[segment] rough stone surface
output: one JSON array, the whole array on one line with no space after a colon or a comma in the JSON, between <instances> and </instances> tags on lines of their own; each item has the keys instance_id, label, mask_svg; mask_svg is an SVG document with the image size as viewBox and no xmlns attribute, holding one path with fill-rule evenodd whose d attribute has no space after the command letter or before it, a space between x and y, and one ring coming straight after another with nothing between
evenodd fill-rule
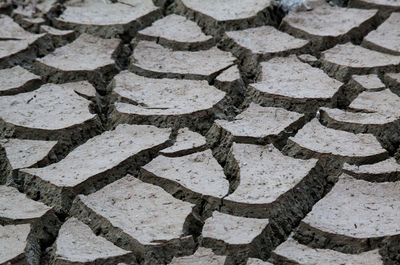
<instances>
[{"instance_id":1,"label":"rough stone surface","mask_svg":"<svg viewBox=\"0 0 400 265\"><path fill-rule=\"evenodd\" d=\"M98 0L84 0L86 1L73 0L65 4L66 8L60 16L52 20L53 24L58 28L63 29L75 30L80 32L84 32L107 38L114 37L124 34L128 34L132 36L141 28L148 25L160 16L160 9L154 5L151 0L128 0L109 2Z\"/></svg>"},{"instance_id":2,"label":"rough stone surface","mask_svg":"<svg viewBox=\"0 0 400 265\"><path fill-rule=\"evenodd\" d=\"M359 166L345 163L343 167L343 172L356 178L363 179L367 181L374 182L381 182L396 181L400 180L400 164L393 158L389 158L378 163L361 165Z\"/></svg>"},{"instance_id":3,"label":"rough stone surface","mask_svg":"<svg viewBox=\"0 0 400 265\"><path fill-rule=\"evenodd\" d=\"M315 1L311 3L310 10L295 12L291 12L283 18L280 28L297 37L310 40L315 49L325 49L333 46L337 43L345 42L345 41L361 39L369 30L374 23L377 17L377 10L368 10L348 8L342 8L328 5L325 1Z\"/></svg>"},{"instance_id":4,"label":"rough stone surface","mask_svg":"<svg viewBox=\"0 0 400 265\"><path fill-rule=\"evenodd\" d=\"M139 74L154 77L160 77L194 79L205 79L210 81L212 79L222 70L223 70L234 64L235 58L230 53L222 51L215 47L208 50L196 51L192 52L188 51L175 51L168 48L165 48L154 42L144 41L140 41L136 46L131 57L130 70Z\"/></svg>"},{"instance_id":5,"label":"rough stone surface","mask_svg":"<svg viewBox=\"0 0 400 265\"><path fill-rule=\"evenodd\" d=\"M301 127L304 123L304 115L295 112L291 112L281 108L267 107L263 107L252 102L249 107L231 121L223 120L215 120L213 125L207 134L207 139L209 143L214 149L213 153L217 157L219 161L225 161L230 148L233 142L244 143L257 143L262 144L271 143L283 138L288 135L293 131Z\"/></svg>"},{"instance_id":6,"label":"rough stone surface","mask_svg":"<svg viewBox=\"0 0 400 265\"><path fill-rule=\"evenodd\" d=\"M392 13L390 17L374 31L370 32L363 40L363 46L372 49L387 53L396 55L400 55L400 13Z\"/></svg>"},{"instance_id":7,"label":"rough stone surface","mask_svg":"<svg viewBox=\"0 0 400 265\"><path fill-rule=\"evenodd\" d=\"M260 219L240 217L217 212L213 212L211 217L206 220L202 232L202 237L200 240L202 246L213 249L218 254L234 254L238 256L260 256L260 252L270 247L265 240L270 232L269 227L269 219Z\"/></svg>"},{"instance_id":8,"label":"rough stone surface","mask_svg":"<svg viewBox=\"0 0 400 265\"><path fill-rule=\"evenodd\" d=\"M119 262L127 262L129 257L130 252L120 248L100 236L96 236L89 227L75 218L70 218L61 226L54 248L55 248L53 260L53 264L99 264L116 264ZM131 259L135 259L132 256Z\"/></svg>"},{"instance_id":9,"label":"rough stone surface","mask_svg":"<svg viewBox=\"0 0 400 265\"><path fill-rule=\"evenodd\" d=\"M206 140L203 136L198 133L192 131L187 128L178 129L178 133L176 137L175 143L171 146L160 151L160 155L161 154L165 156L173 157L185 155L196 152L206 150Z\"/></svg>"},{"instance_id":10,"label":"rough stone surface","mask_svg":"<svg viewBox=\"0 0 400 265\"><path fill-rule=\"evenodd\" d=\"M293 150L290 152L296 153L300 152L311 157L321 157L326 155L345 160L348 162L363 162L380 160L386 157L387 155L386 151L372 134L356 134L344 131L337 130L325 127L316 119L314 119L306 124L295 136L288 139L288 144Z\"/></svg>"},{"instance_id":11,"label":"rough stone surface","mask_svg":"<svg viewBox=\"0 0 400 265\"><path fill-rule=\"evenodd\" d=\"M35 91L9 96L0 97L0 105L5 107L0 108L0 136L45 140L58 140L62 143L68 146L83 142L87 138L96 134L99 130L99 120L97 115L89 113L89 101L76 94L72 89L77 86L76 83L58 84L45 84Z\"/></svg>"},{"instance_id":12,"label":"rough stone surface","mask_svg":"<svg viewBox=\"0 0 400 265\"><path fill-rule=\"evenodd\" d=\"M0 96L7 95L11 95L19 93L27 92L38 88L41 83L40 77L31 73L23 68L19 66L14 66L16 67L0 70L0 84L1 82L0 91Z\"/></svg>"},{"instance_id":13,"label":"rough stone surface","mask_svg":"<svg viewBox=\"0 0 400 265\"><path fill-rule=\"evenodd\" d=\"M180 157L172 158L163 156L159 156L146 165L142 167L142 177L146 181L160 186L172 194L179 194L184 199L189 201L196 202L203 198L211 203L220 204L222 198L228 194L229 188L229 182L225 177L223 169L218 163L212 155L211 149L205 151Z\"/></svg>"},{"instance_id":14,"label":"rough stone surface","mask_svg":"<svg viewBox=\"0 0 400 265\"><path fill-rule=\"evenodd\" d=\"M153 126L141 125L119 125L115 130L105 132L98 136L92 138L85 143L77 147L59 162L42 168L25 169L21 170L21 177L24 182L24 189L30 196L34 197L39 191L39 199L54 206L56 211L63 212L67 211L70 206L75 195L82 192L86 193L91 192L120 177L124 174L124 171L136 166L143 165L151 154L165 147L170 135L170 129L160 129Z\"/></svg>"},{"instance_id":15,"label":"rough stone surface","mask_svg":"<svg viewBox=\"0 0 400 265\"><path fill-rule=\"evenodd\" d=\"M88 80L99 86L103 85L107 76L117 72L117 70L114 59L113 59L118 51L121 41L117 39L104 39L87 34L81 34L76 40L71 43L59 48L42 58L37 59L35 65L35 71L46 78L50 82L58 83L68 81Z\"/></svg>"},{"instance_id":16,"label":"rough stone surface","mask_svg":"<svg viewBox=\"0 0 400 265\"><path fill-rule=\"evenodd\" d=\"M298 243L292 238L288 238L285 242L280 245L273 251L271 260L278 264L281 262L291 262L294 264L329 264L333 265L352 264L375 265L382 265L383 263L382 258L377 250L374 250L357 254L347 254L327 249L314 249Z\"/></svg>"},{"instance_id":17,"label":"rough stone surface","mask_svg":"<svg viewBox=\"0 0 400 265\"><path fill-rule=\"evenodd\" d=\"M156 264L162 260L171 260L173 255L189 255L193 253L195 245L192 237L186 229L192 213L193 204L176 199L159 187L143 182L129 175L88 196L80 195L72 211L93 229L99 229L106 238L120 247L134 251L138 258L144 258L146 264Z\"/></svg>"},{"instance_id":18,"label":"rough stone surface","mask_svg":"<svg viewBox=\"0 0 400 265\"><path fill-rule=\"evenodd\" d=\"M248 99L260 104L277 107L281 107L300 112L311 113L315 113L318 107L323 105L328 106L334 105L339 89L342 85L342 83L327 76L323 71L300 61L294 56L274 58L266 62L261 63L262 71L258 82L249 85L248 89Z\"/></svg>"},{"instance_id":19,"label":"rough stone surface","mask_svg":"<svg viewBox=\"0 0 400 265\"><path fill-rule=\"evenodd\" d=\"M33 59L36 55L36 46L45 34L34 34L26 31L15 22L9 17L5 15L0 15L0 68L12 66L25 61L28 59Z\"/></svg>"},{"instance_id":20,"label":"rough stone surface","mask_svg":"<svg viewBox=\"0 0 400 265\"><path fill-rule=\"evenodd\" d=\"M326 247L341 251L353 253L357 253L375 248L384 237L396 237L400 232L399 223L400 213L399 188L400 182L395 182L373 183L362 180L357 180L344 174L339 177L339 180L328 194L321 200L315 204L312 210L301 222L295 236L302 241L306 241L316 247L326 248ZM329 236L330 240L326 240Z\"/></svg>"},{"instance_id":21,"label":"rough stone surface","mask_svg":"<svg viewBox=\"0 0 400 265\"><path fill-rule=\"evenodd\" d=\"M31 228L29 224L23 224L19 225L6 225L4 226L0 225L0 264L38 264L38 249L33 249L36 247L30 238Z\"/></svg>"},{"instance_id":22,"label":"rough stone surface","mask_svg":"<svg viewBox=\"0 0 400 265\"><path fill-rule=\"evenodd\" d=\"M170 264L171 265L185 265L189 264L194 265L205 265L203 264L212 265L224 265L226 257L214 254L211 249L203 248L204 247L199 247L193 255L185 257L177 257L179 258L174 257Z\"/></svg>"},{"instance_id":23,"label":"rough stone surface","mask_svg":"<svg viewBox=\"0 0 400 265\"><path fill-rule=\"evenodd\" d=\"M187 126L191 128L201 128L210 119L218 104L222 104L225 96L225 93L208 84L207 81L193 80L160 79L146 78L126 71L117 75L112 82L111 88L116 99L115 108L112 114L112 123L137 123L144 122L156 125L171 126L175 127L178 126L182 127Z\"/></svg>"},{"instance_id":24,"label":"rough stone surface","mask_svg":"<svg viewBox=\"0 0 400 265\"><path fill-rule=\"evenodd\" d=\"M286 33L280 31L271 26L263 26L261 27L253 28L237 31L232 31L226 32L225 38L228 38L233 53L239 57L244 57L253 56L256 61L265 60L275 56L282 56L293 53L298 53L301 51L305 51L309 42L306 40L296 38Z\"/></svg>"},{"instance_id":25,"label":"rough stone surface","mask_svg":"<svg viewBox=\"0 0 400 265\"><path fill-rule=\"evenodd\" d=\"M283 155L279 150L271 146L265 146L234 143L229 154L227 167L229 172L236 177L236 187L231 194L224 198L222 209L225 211L234 213L236 215L241 215L259 217L274 217L279 216L279 211L285 212L286 215L291 215L288 209L297 206L298 203L307 205L312 198L305 198L305 189L314 181L317 163L316 159L305 160L301 159L297 159ZM323 178L322 175L317 178Z\"/></svg>"},{"instance_id":26,"label":"rough stone surface","mask_svg":"<svg viewBox=\"0 0 400 265\"><path fill-rule=\"evenodd\" d=\"M152 41L156 41L160 44L177 50L195 50L212 48L211 47L214 43L213 37L205 34L202 32L200 27L194 22L182 16L172 14L156 21L150 26L138 32L137 37L139 39Z\"/></svg>"},{"instance_id":27,"label":"rough stone surface","mask_svg":"<svg viewBox=\"0 0 400 265\"><path fill-rule=\"evenodd\" d=\"M400 56L386 54L364 48L350 43L340 44L326 51L322 52L321 63L322 61L322 68L330 75L342 81L348 80L352 75L371 74L381 74L386 71L398 70L400 65Z\"/></svg>"}]
</instances>

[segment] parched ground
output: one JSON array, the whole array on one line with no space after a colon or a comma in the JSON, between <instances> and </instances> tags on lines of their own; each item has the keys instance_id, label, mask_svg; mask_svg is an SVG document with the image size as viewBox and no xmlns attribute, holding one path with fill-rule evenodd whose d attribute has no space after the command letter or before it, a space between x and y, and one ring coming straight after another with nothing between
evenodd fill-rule
<instances>
[{"instance_id":1,"label":"parched ground","mask_svg":"<svg viewBox=\"0 0 400 265\"><path fill-rule=\"evenodd\" d=\"M186 265L380 265L399 265L400 259L400 2L396 0L365 0L300 2L260 0L30 0L0 2L0 265L152 265L163 264Z\"/></svg>"}]
</instances>

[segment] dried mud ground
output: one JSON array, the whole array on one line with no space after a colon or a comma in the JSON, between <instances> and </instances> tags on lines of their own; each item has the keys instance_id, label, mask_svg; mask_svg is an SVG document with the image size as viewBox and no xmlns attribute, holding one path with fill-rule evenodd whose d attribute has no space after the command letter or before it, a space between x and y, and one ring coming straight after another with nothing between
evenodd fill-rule
<instances>
[{"instance_id":1,"label":"dried mud ground","mask_svg":"<svg viewBox=\"0 0 400 265\"><path fill-rule=\"evenodd\" d=\"M400 264L400 2L396 0L317 1L302 3L285 2L275 3L268 0L41 0L29 2L9 1L0 3L0 264L103 265L153 264L198 265L278 265L283 264L356 265Z\"/></svg>"}]
</instances>

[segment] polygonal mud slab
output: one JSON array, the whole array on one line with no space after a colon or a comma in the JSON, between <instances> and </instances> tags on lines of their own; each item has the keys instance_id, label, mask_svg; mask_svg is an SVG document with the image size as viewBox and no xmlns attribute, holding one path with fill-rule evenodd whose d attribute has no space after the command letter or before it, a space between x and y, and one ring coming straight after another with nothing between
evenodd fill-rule
<instances>
[{"instance_id":1,"label":"polygonal mud slab","mask_svg":"<svg viewBox=\"0 0 400 265\"><path fill-rule=\"evenodd\" d=\"M395 93L400 96L400 73L386 73L383 79L386 85Z\"/></svg>"},{"instance_id":2,"label":"polygonal mud slab","mask_svg":"<svg viewBox=\"0 0 400 265\"><path fill-rule=\"evenodd\" d=\"M373 183L362 180L355 179L345 174L339 176L339 181L335 184L331 191L322 199L314 205L312 210L301 222L295 234L295 238L301 242L313 247L322 248L329 248L347 253L358 253L377 248L384 238L398 237L400 233L400 182L395 182Z\"/></svg>"},{"instance_id":3,"label":"polygonal mud slab","mask_svg":"<svg viewBox=\"0 0 400 265\"><path fill-rule=\"evenodd\" d=\"M66 8L60 16L52 19L53 24L58 28L72 30L80 32L84 32L106 38L111 38L127 34L132 37L140 29L151 24L153 21L161 16L161 10L153 4L152 0L124 0L118 1L86 0L84 1L74 0L65 3Z\"/></svg>"},{"instance_id":4,"label":"polygonal mud slab","mask_svg":"<svg viewBox=\"0 0 400 265\"><path fill-rule=\"evenodd\" d=\"M363 90L370 91L379 91L384 89L385 87L385 85L376 74L372 74L368 75L353 75L351 78L352 81L355 82L356 85L360 86Z\"/></svg>"},{"instance_id":5,"label":"polygonal mud slab","mask_svg":"<svg viewBox=\"0 0 400 265\"><path fill-rule=\"evenodd\" d=\"M261 27L253 28L237 31L229 31L225 33L224 40L226 44L232 52L234 54L238 57L247 60L252 60L255 62L260 61L264 61L276 56L284 56L293 53L305 52L309 42L306 40L296 38L286 33L280 31L271 26L263 26Z\"/></svg>"},{"instance_id":6,"label":"polygonal mud slab","mask_svg":"<svg viewBox=\"0 0 400 265\"><path fill-rule=\"evenodd\" d=\"M104 39L86 34L81 34L78 38L71 43L56 49L55 51L45 56L36 60L34 70L42 76L49 82L58 83L62 83L68 81L88 80L94 84L99 86L99 89L104 89L105 83L113 74L117 73L117 67L113 58L119 53L119 48L121 41L118 39Z\"/></svg>"},{"instance_id":7,"label":"polygonal mud slab","mask_svg":"<svg viewBox=\"0 0 400 265\"><path fill-rule=\"evenodd\" d=\"M175 143L171 146L167 148L160 151L160 154L170 157L176 157L186 155L197 152L202 151L206 148L206 140L201 134L191 131L187 128L179 129L176 138Z\"/></svg>"},{"instance_id":8,"label":"polygonal mud slab","mask_svg":"<svg viewBox=\"0 0 400 265\"><path fill-rule=\"evenodd\" d=\"M75 218L71 217L61 227L56 241L54 246L52 262L51 264L58 265L70 265L97 264L112 265L122 262L136 261L132 254L128 251L124 250L116 246L101 236L96 236L89 227Z\"/></svg>"},{"instance_id":9,"label":"polygonal mud slab","mask_svg":"<svg viewBox=\"0 0 400 265\"><path fill-rule=\"evenodd\" d=\"M271 146L266 146L243 144L238 144L234 143L230 152L225 170L234 176L236 187L233 192L223 199L222 211L237 215L261 218L269 217L279 220L280 225L286 229L290 229L291 223L294 219L303 217L321 195L325 177L318 168L316 159L302 160L283 155L279 150Z\"/></svg>"},{"instance_id":10,"label":"polygonal mud slab","mask_svg":"<svg viewBox=\"0 0 400 265\"><path fill-rule=\"evenodd\" d=\"M4 68L18 64L26 60L32 60L36 57L37 47L45 35L46 34L33 34L26 31L22 28L9 17L5 15L0 15L0 68Z\"/></svg>"},{"instance_id":11,"label":"polygonal mud slab","mask_svg":"<svg viewBox=\"0 0 400 265\"><path fill-rule=\"evenodd\" d=\"M145 164L157 152L161 149L166 147L170 134L170 129L160 129L153 126L141 125L128 125L119 125L114 131L107 131L100 135L92 138L69 153L65 158L58 162L42 168L33 168L20 170L20 175L24 190L30 196L39 199L47 204L52 205L57 212L64 213L68 211L75 196L80 193L90 193L117 179L125 174L127 170L137 170L139 166Z\"/></svg>"},{"instance_id":12,"label":"polygonal mud slab","mask_svg":"<svg viewBox=\"0 0 400 265\"><path fill-rule=\"evenodd\" d=\"M0 185L0 224L4 225L7 224L31 224L32 231L37 239L42 241L42 243L46 243L57 234L60 224L54 212L51 208L40 202L37 202L28 198L25 194L19 192L17 189L3 185Z\"/></svg>"},{"instance_id":13,"label":"polygonal mud slab","mask_svg":"<svg viewBox=\"0 0 400 265\"><path fill-rule=\"evenodd\" d=\"M12 14L13 19L26 30L30 32L35 32L35 33L40 31L40 27L46 23L46 19L42 17L27 17L19 15L16 15ZM57 12L55 8L54 10L56 12Z\"/></svg>"},{"instance_id":14,"label":"polygonal mud slab","mask_svg":"<svg viewBox=\"0 0 400 265\"><path fill-rule=\"evenodd\" d=\"M225 262L226 258L227 257L214 254L212 250L207 248L199 247L193 255L185 257L174 257L171 262L170 265L205 265L203 264L212 265L222 265L226 264Z\"/></svg>"},{"instance_id":15,"label":"polygonal mud slab","mask_svg":"<svg viewBox=\"0 0 400 265\"><path fill-rule=\"evenodd\" d=\"M31 91L39 87L41 83L41 78L38 76L30 72L19 66L14 66L16 67L0 70L0 96L17 94L20 93Z\"/></svg>"},{"instance_id":16,"label":"polygonal mud slab","mask_svg":"<svg viewBox=\"0 0 400 265\"><path fill-rule=\"evenodd\" d=\"M11 139L0 139L0 144L5 150L5 157L0 159L7 159L10 165L10 170L15 171L19 169L28 167L45 165L51 161L56 160L54 149L57 143L56 141L43 141L33 140ZM10 183L12 182L11 175L3 174L0 178L0 183L4 183L8 181ZM17 172L11 172L9 173L17 174Z\"/></svg>"},{"instance_id":17,"label":"polygonal mud slab","mask_svg":"<svg viewBox=\"0 0 400 265\"><path fill-rule=\"evenodd\" d=\"M229 188L229 182L226 178L223 169L218 163L212 155L211 149L205 151L180 157L172 158L163 156L159 156L146 165L142 167L141 176L145 181L160 186L168 192L185 200L195 203L199 203L201 199L205 199L210 203L216 205L221 204L222 198L228 194Z\"/></svg>"},{"instance_id":18,"label":"polygonal mud slab","mask_svg":"<svg viewBox=\"0 0 400 265\"><path fill-rule=\"evenodd\" d=\"M35 166L39 164L43 164L43 160L52 155L53 149L57 143L56 141L25 140L21 139L0 139L0 145L4 147L6 151L7 157L13 169L18 169L30 167Z\"/></svg>"},{"instance_id":19,"label":"polygonal mud slab","mask_svg":"<svg viewBox=\"0 0 400 265\"><path fill-rule=\"evenodd\" d=\"M44 219L46 215L50 215L52 211L51 208L40 202L37 202L27 198L25 194L21 193L15 188L3 185L0 185L0 224L10 224L31 223L36 222L41 219Z\"/></svg>"},{"instance_id":20,"label":"polygonal mud slab","mask_svg":"<svg viewBox=\"0 0 400 265\"><path fill-rule=\"evenodd\" d=\"M260 260L260 259L253 258L249 258L247 261L246 265L273 265L272 263Z\"/></svg>"},{"instance_id":21,"label":"polygonal mud slab","mask_svg":"<svg viewBox=\"0 0 400 265\"><path fill-rule=\"evenodd\" d=\"M347 111L339 109L321 108L320 111L320 119L325 126L334 129L342 130L354 133L369 133L375 135L384 147L391 151L395 151L397 142L400 142L400 137L399 133L400 129L400 115L395 116L390 113L376 112L367 112L369 113ZM385 101L382 105L387 104ZM372 93L378 93L377 91Z\"/></svg>"},{"instance_id":22,"label":"polygonal mud slab","mask_svg":"<svg viewBox=\"0 0 400 265\"><path fill-rule=\"evenodd\" d=\"M338 105L341 107L347 107L360 93L364 91L368 91L373 92L384 90L386 86L376 74L371 74L367 75L352 75L349 81L343 88L343 92L340 96L338 101L339 101Z\"/></svg>"},{"instance_id":23,"label":"polygonal mud slab","mask_svg":"<svg viewBox=\"0 0 400 265\"><path fill-rule=\"evenodd\" d=\"M388 19L375 30L369 33L364 39L362 45L367 48L368 48L382 52L391 54L396 55L400 55L400 13L392 13Z\"/></svg>"},{"instance_id":24,"label":"polygonal mud slab","mask_svg":"<svg viewBox=\"0 0 400 265\"><path fill-rule=\"evenodd\" d=\"M194 22L182 16L172 14L156 21L150 26L138 32L135 38L142 40L155 41L163 46L171 48L175 50L202 50L211 48L214 43L213 37L205 34L202 32L200 27Z\"/></svg>"},{"instance_id":25,"label":"polygonal mud slab","mask_svg":"<svg viewBox=\"0 0 400 265\"><path fill-rule=\"evenodd\" d=\"M294 155L300 155L304 157L314 157L319 158L327 156L336 158L334 160L340 161L344 160L350 163L373 162L381 160L388 156L385 149L383 149L375 137L371 134L356 134L344 131L332 129L324 126L316 119L314 119L301 128L295 136L288 139L288 145L285 147L289 154Z\"/></svg>"},{"instance_id":26,"label":"polygonal mud slab","mask_svg":"<svg viewBox=\"0 0 400 265\"><path fill-rule=\"evenodd\" d=\"M206 135L209 144L213 147L213 153L220 162L224 162L227 156L233 142L243 143L264 144L271 143L286 138L292 132L300 128L304 123L304 115L295 112L291 112L281 108L267 107L262 107L259 105L251 102L249 107L231 121L223 120L215 120L213 125Z\"/></svg>"},{"instance_id":27,"label":"polygonal mud slab","mask_svg":"<svg viewBox=\"0 0 400 265\"><path fill-rule=\"evenodd\" d=\"M209 127L215 112L224 105L225 93L208 84L206 81L192 80L164 79L156 79L143 77L126 71L115 76L109 88L113 91L113 98L119 101L114 104L110 120L112 125L120 123L142 123L153 124L157 126L178 127L188 127L192 129L204 129Z\"/></svg>"},{"instance_id":28,"label":"polygonal mud slab","mask_svg":"<svg viewBox=\"0 0 400 265\"><path fill-rule=\"evenodd\" d=\"M294 36L310 40L314 49L321 50L332 47L336 44L346 42L352 40L361 40L363 36L369 32L377 23L377 10L369 10L346 8L342 8L330 5L324 1L316 1L309 3L312 10L299 11L295 12L291 12L283 18L280 28Z\"/></svg>"},{"instance_id":29,"label":"polygonal mud slab","mask_svg":"<svg viewBox=\"0 0 400 265\"><path fill-rule=\"evenodd\" d=\"M310 66L309 64L301 62L296 56L290 56L288 57L282 57L274 58L266 62L261 63L262 71L259 82L255 83L249 85L247 99L266 106L281 107L291 110L304 113L314 114L319 106L330 106L335 105L339 90L343 84L340 82L327 76L322 70Z\"/></svg>"},{"instance_id":30,"label":"polygonal mud slab","mask_svg":"<svg viewBox=\"0 0 400 265\"><path fill-rule=\"evenodd\" d=\"M131 57L130 58L131 62L129 66L130 70L144 76L160 78L165 77L169 78L188 79L204 79L210 81L222 71L232 65L236 59L229 53L214 47L208 50L194 51L195 52L185 51L176 51L162 46L154 42L146 41L140 41L136 46Z\"/></svg>"},{"instance_id":31,"label":"polygonal mud slab","mask_svg":"<svg viewBox=\"0 0 400 265\"><path fill-rule=\"evenodd\" d=\"M68 44L68 43L73 41L76 37L76 32L72 30L61 30L51 27L47 25L41 25L40 28L40 32L42 33L46 33L53 43L55 47L59 47Z\"/></svg>"},{"instance_id":32,"label":"polygonal mud slab","mask_svg":"<svg viewBox=\"0 0 400 265\"><path fill-rule=\"evenodd\" d=\"M81 143L87 139L97 134L101 125L98 116L90 113L89 108L90 102L75 93L74 90L80 86L80 83L57 84L45 84L35 91L9 96L4 96L0 97L0 105L3 106L0 110L0 137L7 137L44 140L58 140L60 145L69 147ZM65 153L65 150L60 151Z\"/></svg>"},{"instance_id":33,"label":"polygonal mud slab","mask_svg":"<svg viewBox=\"0 0 400 265\"><path fill-rule=\"evenodd\" d=\"M211 217L206 220L199 240L201 246L213 249L216 254L235 255L239 259L245 259L250 256L253 257L257 257L264 256L271 247L272 246L270 237L272 233L268 219L260 219L241 217L221 213L214 211Z\"/></svg>"},{"instance_id":34,"label":"polygonal mud slab","mask_svg":"<svg viewBox=\"0 0 400 265\"><path fill-rule=\"evenodd\" d=\"M172 256L189 255L193 253L195 246L192 236L188 234L191 222L193 218L192 211L193 204L176 199L159 187L142 182L132 176L129 175L88 196L79 195L72 208L71 213L90 226L94 231L98 231L109 240L122 248L133 251L139 259L144 259L144 264L160 264L156 262L166 262L171 260Z\"/></svg>"},{"instance_id":35,"label":"polygonal mud slab","mask_svg":"<svg viewBox=\"0 0 400 265\"><path fill-rule=\"evenodd\" d=\"M389 89L385 89L385 90L374 92L365 91L360 94L349 106L349 108L357 111L361 111L373 113L378 113L383 115L390 116L397 118L400 117L400 97L393 93Z\"/></svg>"},{"instance_id":36,"label":"polygonal mud slab","mask_svg":"<svg viewBox=\"0 0 400 265\"><path fill-rule=\"evenodd\" d=\"M243 1L239 0L230 1L222 0L212 1L214 0L208 0L200 2L195 0L177 0L175 6L176 4L175 10L179 13L181 13L194 20L208 33L213 35L217 35L227 30L233 30L244 29L253 26L269 24L276 24L276 19L272 14L272 2L269 0Z\"/></svg>"},{"instance_id":37,"label":"polygonal mud slab","mask_svg":"<svg viewBox=\"0 0 400 265\"><path fill-rule=\"evenodd\" d=\"M241 104L243 98L245 94L246 88L243 80L242 80L240 72L237 65L233 65L224 71L215 78L214 82L214 86L221 90L226 92L233 100L232 104Z\"/></svg>"},{"instance_id":38,"label":"polygonal mud slab","mask_svg":"<svg viewBox=\"0 0 400 265\"><path fill-rule=\"evenodd\" d=\"M292 238L290 236L286 241L279 245L276 249L272 251L272 256L270 260L276 264L320 264L341 265L346 264L379 265L383 265L382 258L378 250L374 250L357 254L347 254L332 250L326 249L316 249L300 244Z\"/></svg>"},{"instance_id":39,"label":"polygonal mud slab","mask_svg":"<svg viewBox=\"0 0 400 265\"><path fill-rule=\"evenodd\" d=\"M12 264L22 265L25 264L31 264L35 265L39 264L40 252L40 248L32 235L31 228L30 224L22 224L18 225L6 225L4 226L0 225L0 264L5 264L3 265Z\"/></svg>"},{"instance_id":40,"label":"polygonal mud slab","mask_svg":"<svg viewBox=\"0 0 400 265\"><path fill-rule=\"evenodd\" d=\"M337 45L330 49L323 52L321 57L322 67L329 75L338 79L338 80L345 81L349 79L352 75L371 74L381 74L387 71L393 71L400 70L400 56L398 56L382 53L372 50L367 49L349 42L349 43Z\"/></svg>"},{"instance_id":41,"label":"polygonal mud slab","mask_svg":"<svg viewBox=\"0 0 400 265\"><path fill-rule=\"evenodd\" d=\"M50 12L55 12L57 8L57 3L60 1L56 0L43 0L33 3L28 3L25 5L18 6L17 8L12 11L12 15L20 24L24 24L23 22L28 20L34 23L34 21L41 21L45 22L44 17L47 15L51 16Z\"/></svg>"},{"instance_id":42,"label":"polygonal mud slab","mask_svg":"<svg viewBox=\"0 0 400 265\"><path fill-rule=\"evenodd\" d=\"M73 82L73 88L71 85L71 89L72 89L79 95L87 99L92 101L96 101L97 93L96 89L87 81L79 81L77 82Z\"/></svg>"},{"instance_id":43,"label":"polygonal mud slab","mask_svg":"<svg viewBox=\"0 0 400 265\"><path fill-rule=\"evenodd\" d=\"M378 9L386 13L386 12L399 11L400 9L400 5L397 1L387 0L349 0L349 6L354 7L365 8L369 9L371 8Z\"/></svg>"},{"instance_id":44,"label":"polygonal mud slab","mask_svg":"<svg viewBox=\"0 0 400 265\"><path fill-rule=\"evenodd\" d=\"M304 63L307 63L314 67L317 67L319 63L318 58L317 58L314 56L310 54L299 54L301 55L297 55L297 58Z\"/></svg>"},{"instance_id":45,"label":"polygonal mud slab","mask_svg":"<svg viewBox=\"0 0 400 265\"><path fill-rule=\"evenodd\" d=\"M361 179L372 182L381 182L396 181L400 180L400 164L393 158L389 158L385 160L377 163L371 164L367 164L358 166L345 163L343 167L343 172L356 178Z\"/></svg>"}]
</instances>

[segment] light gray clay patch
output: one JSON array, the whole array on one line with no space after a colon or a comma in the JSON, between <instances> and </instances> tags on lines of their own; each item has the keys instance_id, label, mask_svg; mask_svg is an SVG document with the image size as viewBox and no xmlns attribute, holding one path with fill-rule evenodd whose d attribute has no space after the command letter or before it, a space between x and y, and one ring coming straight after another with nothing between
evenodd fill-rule
<instances>
[{"instance_id":1,"label":"light gray clay patch","mask_svg":"<svg viewBox=\"0 0 400 265\"><path fill-rule=\"evenodd\" d=\"M53 19L52 22L57 28L89 33L106 38L114 37L126 33L132 36L141 28L150 24L161 15L160 9L154 5L151 0L127 0L117 1L87 0L84 1L74 0L65 3L66 8L60 16Z\"/></svg>"},{"instance_id":2,"label":"light gray clay patch","mask_svg":"<svg viewBox=\"0 0 400 265\"><path fill-rule=\"evenodd\" d=\"M161 188L141 181L130 175L115 182L92 194L86 196L80 195L71 211L92 228L100 228L106 238L121 247L134 251L137 256L145 259L145 264L157 264L171 260L173 255L189 255L193 253L195 245L192 236L188 235L187 222L192 214L193 204L176 199Z\"/></svg>"},{"instance_id":3,"label":"light gray clay patch","mask_svg":"<svg viewBox=\"0 0 400 265\"><path fill-rule=\"evenodd\" d=\"M195 50L212 48L211 47L214 43L213 37L205 34L202 32L200 27L194 22L182 16L172 14L154 22L151 26L139 31L136 37L138 39L153 41L176 50Z\"/></svg>"}]
</instances>

